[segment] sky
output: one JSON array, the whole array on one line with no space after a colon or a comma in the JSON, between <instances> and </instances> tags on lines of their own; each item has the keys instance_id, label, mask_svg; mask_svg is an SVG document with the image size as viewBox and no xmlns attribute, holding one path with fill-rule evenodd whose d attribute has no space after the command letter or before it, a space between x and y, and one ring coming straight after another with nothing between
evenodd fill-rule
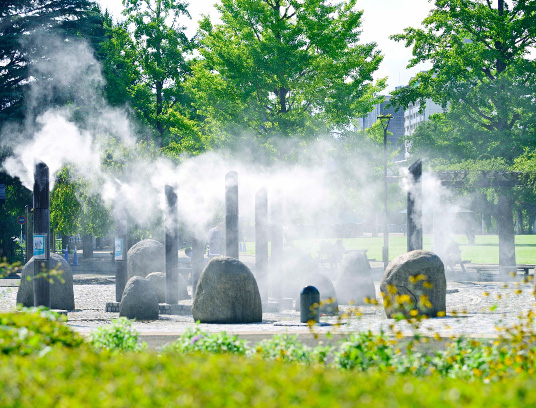
<instances>
[{"instance_id":1,"label":"sky","mask_svg":"<svg viewBox=\"0 0 536 408\"><path fill-rule=\"evenodd\" d=\"M400 85L406 85L411 77L421 70L427 69L425 65L408 70L406 67L411 57L411 48L405 48L404 43L396 43L388 38L393 34L402 33L405 27L417 27L428 14L433 5L427 0L358 0L357 7L364 11L362 26L362 42L376 42L384 57L382 64L376 73L375 78L388 77L388 87L383 93L388 93ZM214 8L215 0L192 0L188 8L192 18L191 20L185 19L182 23L188 27L187 34L191 37L195 32L201 15L209 14L214 22L217 18L219 12ZM123 10L122 0L97 0L101 7L108 9L115 19L122 19L121 11Z\"/></svg>"}]
</instances>

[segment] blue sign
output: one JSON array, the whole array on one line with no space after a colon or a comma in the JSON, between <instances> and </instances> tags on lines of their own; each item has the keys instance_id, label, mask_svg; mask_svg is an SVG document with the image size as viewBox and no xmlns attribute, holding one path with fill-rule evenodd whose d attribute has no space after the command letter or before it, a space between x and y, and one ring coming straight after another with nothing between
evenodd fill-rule
<instances>
[{"instance_id":1,"label":"blue sign","mask_svg":"<svg viewBox=\"0 0 536 408\"><path fill-rule=\"evenodd\" d=\"M17 218L17 222L21 225L23 225L25 222L25 216L20 216Z\"/></svg>"},{"instance_id":2,"label":"blue sign","mask_svg":"<svg viewBox=\"0 0 536 408\"><path fill-rule=\"evenodd\" d=\"M123 239L117 238L115 238L114 252L114 256L116 261L120 260L124 260L123 253Z\"/></svg>"},{"instance_id":3,"label":"blue sign","mask_svg":"<svg viewBox=\"0 0 536 408\"><path fill-rule=\"evenodd\" d=\"M46 234L34 234L33 239L33 255L35 259L47 259L45 252L46 250Z\"/></svg>"}]
</instances>

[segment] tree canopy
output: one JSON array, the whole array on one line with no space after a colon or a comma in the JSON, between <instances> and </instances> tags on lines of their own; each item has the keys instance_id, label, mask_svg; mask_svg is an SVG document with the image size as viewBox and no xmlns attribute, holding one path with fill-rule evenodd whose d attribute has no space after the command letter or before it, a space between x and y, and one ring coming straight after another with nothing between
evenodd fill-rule
<instances>
[{"instance_id":1,"label":"tree canopy","mask_svg":"<svg viewBox=\"0 0 536 408\"><path fill-rule=\"evenodd\" d=\"M352 118L369 111L377 100L376 94L386 86L384 81L373 82L373 75L383 58L374 43L363 44L359 42L362 11L355 11L356 0L345 1L335 4L325 0L223 0L216 6L220 12L222 23L214 26L207 17L200 24L199 40L201 57L193 67L193 76L187 80L188 91L193 95L195 107L206 118L204 131L210 134L212 146L229 144L237 133L252 135L263 142L275 135L309 137L349 124Z\"/></svg>"},{"instance_id":2,"label":"tree canopy","mask_svg":"<svg viewBox=\"0 0 536 408\"><path fill-rule=\"evenodd\" d=\"M406 46L413 46L413 57L408 66L412 67L422 62L432 63L432 68L415 76L406 87L394 92L393 102L403 106L418 101L424 105L427 97L450 109L446 116L461 134L453 138L449 144L451 149L459 149L459 142L473 145L468 149L511 161L523 152L524 147L535 144L534 127L536 100L536 62L529 56L536 44L536 2L523 0L504 1L499 0L495 3L490 0L436 0L434 9L423 22L424 28L406 28L404 33L391 37L398 41L405 41Z\"/></svg>"},{"instance_id":3,"label":"tree canopy","mask_svg":"<svg viewBox=\"0 0 536 408\"><path fill-rule=\"evenodd\" d=\"M20 120L24 118L28 107L24 100L33 81L47 81L47 77L30 77L33 62L47 59L52 44L46 40L53 36L64 38L71 36L81 36L91 43L96 45L101 39L102 32L98 27L102 27L100 11L93 1L87 0L5 0L0 3L0 39L0 57L1 65L0 72L2 79L0 83L0 124L9 121Z\"/></svg>"}]
</instances>

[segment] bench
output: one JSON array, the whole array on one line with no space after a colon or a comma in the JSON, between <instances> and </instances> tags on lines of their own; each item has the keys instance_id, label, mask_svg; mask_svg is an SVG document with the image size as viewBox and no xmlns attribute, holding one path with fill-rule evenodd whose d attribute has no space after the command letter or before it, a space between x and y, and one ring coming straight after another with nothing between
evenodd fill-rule
<instances>
[{"instance_id":1,"label":"bench","mask_svg":"<svg viewBox=\"0 0 536 408\"><path fill-rule=\"evenodd\" d=\"M353 252L359 252L366 256L368 249L346 250L334 250L325 249L321 250L318 250L318 256L317 261L319 265L323 264L327 264L330 269L336 267L345 254Z\"/></svg>"},{"instance_id":2,"label":"bench","mask_svg":"<svg viewBox=\"0 0 536 408\"><path fill-rule=\"evenodd\" d=\"M508 272L512 272L517 273L517 271L523 271L524 277L528 278L530 269L534 269L536 265L532 264L520 264L508 266L503 266L491 264L471 264L469 267L477 272L477 279L480 280L482 272L489 272L496 271L500 273L501 269Z\"/></svg>"},{"instance_id":3,"label":"bench","mask_svg":"<svg viewBox=\"0 0 536 408\"><path fill-rule=\"evenodd\" d=\"M472 262L469 260L457 260L453 262L447 262L446 264L454 273L454 266L459 265L464 273L467 273L466 267L464 266L469 264Z\"/></svg>"}]
</instances>

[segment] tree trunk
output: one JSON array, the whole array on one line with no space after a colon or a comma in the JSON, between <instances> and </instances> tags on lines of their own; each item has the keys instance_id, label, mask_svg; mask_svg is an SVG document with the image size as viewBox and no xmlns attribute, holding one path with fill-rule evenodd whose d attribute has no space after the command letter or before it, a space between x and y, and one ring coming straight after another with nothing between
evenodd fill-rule
<instances>
[{"instance_id":1,"label":"tree trunk","mask_svg":"<svg viewBox=\"0 0 536 408\"><path fill-rule=\"evenodd\" d=\"M160 139L160 145L162 145L162 138L164 131L162 122L161 117L163 110L163 81L157 81L156 84L156 126L159 133Z\"/></svg>"},{"instance_id":2,"label":"tree trunk","mask_svg":"<svg viewBox=\"0 0 536 408\"><path fill-rule=\"evenodd\" d=\"M499 196L496 216L498 228L499 240L499 264L501 272L503 272L503 268L507 266L512 266L516 265L515 248L515 241L513 217L513 200L505 196Z\"/></svg>"},{"instance_id":3,"label":"tree trunk","mask_svg":"<svg viewBox=\"0 0 536 408\"><path fill-rule=\"evenodd\" d=\"M84 259L93 257L93 236L91 235L83 235L82 239L83 253L83 257Z\"/></svg>"},{"instance_id":4,"label":"tree trunk","mask_svg":"<svg viewBox=\"0 0 536 408\"><path fill-rule=\"evenodd\" d=\"M69 244L69 236L67 235L63 235L62 233L62 249L65 250Z\"/></svg>"}]
</instances>

